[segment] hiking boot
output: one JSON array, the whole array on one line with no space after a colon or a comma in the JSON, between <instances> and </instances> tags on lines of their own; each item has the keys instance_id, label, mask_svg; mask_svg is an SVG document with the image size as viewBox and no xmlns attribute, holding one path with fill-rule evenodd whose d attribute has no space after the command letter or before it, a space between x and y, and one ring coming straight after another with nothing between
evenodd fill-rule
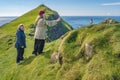
<instances>
[{"instance_id":1,"label":"hiking boot","mask_svg":"<svg viewBox=\"0 0 120 80\"><path fill-rule=\"evenodd\" d=\"M36 57L37 56L37 52L34 52L33 50L32 55L33 53Z\"/></svg>"},{"instance_id":2,"label":"hiking boot","mask_svg":"<svg viewBox=\"0 0 120 80\"><path fill-rule=\"evenodd\" d=\"M46 52L41 52L38 54L42 54Z\"/></svg>"},{"instance_id":3,"label":"hiking boot","mask_svg":"<svg viewBox=\"0 0 120 80\"><path fill-rule=\"evenodd\" d=\"M16 63L19 65L22 63L18 62Z\"/></svg>"},{"instance_id":4,"label":"hiking boot","mask_svg":"<svg viewBox=\"0 0 120 80\"><path fill-rule=\"evenodd\" d=\"M21 60L20 58L21 61L25 60L24 56Z\"/></svg>"}]
</instances>

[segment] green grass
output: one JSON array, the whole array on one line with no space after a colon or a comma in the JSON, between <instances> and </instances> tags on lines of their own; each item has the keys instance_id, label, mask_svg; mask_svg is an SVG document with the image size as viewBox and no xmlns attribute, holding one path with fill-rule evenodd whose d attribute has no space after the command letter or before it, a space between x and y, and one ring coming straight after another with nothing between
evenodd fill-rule
<instances>
[{"instance_id":1,"label":"green grass","mask_svg":"<svg viewBox=\"0 0 120 80\"><path fill-rule=\"evenodd\" d=\"M119 38L120 34L120 29L118 25L120 23L115 23L117 24L111 24L111 26L104 26L105 25L103 24L93 25L92 27L86 26L87 27L82 27L79 29L71 31L62 36L61 38L52 42L46 44L44 49L45 53L44 55L40 55L35 57L32 53L34 41L32 37L27 36L27 47L25 51L25 55L26 59L21 65L17 65L15 62L16 58L16 50L13 45L14 44L10 44L10 46L4 44L5 43L10 43L14 41L14 37L4 35L2 36L1 37L0 43L3 43L2 45L8 46L7 49L0 46L2 51L1 50L2 54L0 56L0 65L0 80L119 80L120 78L120 54L119 50L120 44ZM53 52L57 50L61 52L63 57L63 65L61 66L58 62L55 64L51 64L50 61L50 57ZM88 62L86 59L86 55L84 55L84 44L89 43L93 48L96 53L93 56ZM77 58L77 56L80 51L83 51L83 55L81 58ZM104 29L99 26L103 26L105 27Z\"/></svg>"},{"instance_id":2,"label":"green grass","mask_svg":"<svg viewBox=\"0 0 120 80\"><path fill-rule=\"evenodd\" d=\"M42 55L36 56L32 55L34 40L33 38L27 35L27 49L26 47L24 56L26 57L25 61L23 61L21 65L17 65L16 62L16 50L14 47L15 36L15 32L19 23L21 23L25 24L26 28L25 33L28 34L30 29L30 27L29 27L34 21L36 17L34 14L35 13L40 9L38 8L35 9L30 12L7 24L0 28L0 80L120 80L120 29L120 23L116 23L108 25L102 23L94 25L90 25L79 28L68 32L64 35L58 39L56 40L45 44L44 53L45 51L44 55ZM50 59L51 55L56 51L59 51L63 57L63 63L61 66L58 61L57 63L53 64L50 63ZM85 50L85 44L87 43L92 46L94 51L94 55L92 57L89 61L86 59ZM30 20L26 19L28 16L32 16ZM77 57L80 52L82 55L81 57ZM53 14L51 13L48 11L49 14Z\"/></svg>"}]
</instances>

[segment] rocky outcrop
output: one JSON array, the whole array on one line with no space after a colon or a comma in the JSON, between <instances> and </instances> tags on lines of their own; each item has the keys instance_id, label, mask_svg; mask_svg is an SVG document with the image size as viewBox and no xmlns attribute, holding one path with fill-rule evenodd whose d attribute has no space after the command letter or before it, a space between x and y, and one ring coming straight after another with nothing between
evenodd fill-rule
<instances>
[{"instance_id":1,"label":"rocky outcrop","mask_svg":"<svg viewBox=\"0 0 120 80\"><path fill-rule=\"evenodd\" d=\"M57 51L55 52L51 55L50 63L54 64L55 62L56 64L58 61L61 66L62 64L63 63L61 54Z\"/></svg>"},{"instance_id":2,"label":"rocky outcrop","mask_svg":"<svg viewBox=\"0 0 120 80\"><path fill-rule=\"evenodd\" d=\"M104 19L102 23L110 24L117 23L119 22L115 20L110 18L105 18L107 19Z\"/></svg>"},{"instance_id":3,"label":"rocky outcrop","mask_svg":"<svg viewBox=\"0 0 120 80\"><path fill-rule=\"evenodd\" d=\"M86 58L87 60L91 59L93 54L93 49L91 45L90 47L90 45L86 43L85 46L85 52Z\"/></svg>"},{"instance_id":4,"label":"rocky outcrop","mask_svg":"<svg viewBox=\"0 0 120 80\"><path fill-rule=\"evenodd\" d=\"M95 51L94 51L92 46L87 43L84 45L84 49L79 51L78 56L77 54L77 59L82 58L84 55L86 59L88 62L92 57Z\"/></svg>"}]
</instances>

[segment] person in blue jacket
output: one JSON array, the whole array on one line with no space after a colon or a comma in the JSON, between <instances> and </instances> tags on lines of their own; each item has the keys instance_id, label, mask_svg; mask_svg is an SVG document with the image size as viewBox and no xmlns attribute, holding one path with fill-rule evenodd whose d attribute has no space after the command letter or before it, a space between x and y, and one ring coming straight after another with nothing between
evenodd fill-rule
<instances>
[{"instance_id":1,"label":"person in blue jacket","mask_svg":"<svg viewBox=\"0 0 120 80\"><path fill-rule=\"evenodd\" d=\"M15 48L17 49L17 53L16 62L18 64L20 64L20 61L25 59L24 58L23 56L24 54L24 48L26 48L26 37L24 31L24 25L22 24L21 23L18 27L18 29L16 33L16 37Z\"/></svg>"}]
</instances>

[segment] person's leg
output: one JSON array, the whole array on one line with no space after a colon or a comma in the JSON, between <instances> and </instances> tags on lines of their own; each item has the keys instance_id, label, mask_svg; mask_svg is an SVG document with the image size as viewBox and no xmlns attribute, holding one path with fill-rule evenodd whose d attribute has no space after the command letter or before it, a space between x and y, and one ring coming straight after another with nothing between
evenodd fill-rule
<instances>
[{"instance_id":1,"label":"person's leg","mask_svg":"<svg viewBox=\"0 0 120 80\"><path fill-rule=\"evenodd\" d=\"M20 56L22 61L23 59L24 61L24 56L23 58L24 52L24 48L21 48L21 56Z\"/></svg>"},{"instance_id":2,"label":"person's leg","mask_svg":"<svg viewBox=\"0 0 120 80\"><path fill-rule=\"evenodd\" d=\"M37 52L39 53L40 52L40 48L41 44L40 45L41 41L42 40L38 40L38 48Z\"/></svg>"},{"instance_id":3,"label":"person's leg","mask_svg":"<svg viewBox=\"0 0 120 80\"><path fill-rule=\"evenodd\" d=\"M31 53L37 55L38 47L38 39L35 39L34 46L34 51Z\"/></svg>"},{"instance_id":4,"label":"person's leg","mask_svg":"<svg viewBox=\"0 0 120 80\"><path fill-rule=\"evenodd\" d=\"M21 53L20 48L17 48L17 52L16 63L20 63L20 57Z\"/></svg>"},{"instance_id":5,"label":"person's leg","mask_svg":"<svg viewBox=\"0 0 120 80\"><path fill-rule=\"evenodd\" d=\"M44 43L45 45L45 40L40 40L39 43L39 49L38 53L40 54L43 53Z\"/></svg>"}]
</instances>

